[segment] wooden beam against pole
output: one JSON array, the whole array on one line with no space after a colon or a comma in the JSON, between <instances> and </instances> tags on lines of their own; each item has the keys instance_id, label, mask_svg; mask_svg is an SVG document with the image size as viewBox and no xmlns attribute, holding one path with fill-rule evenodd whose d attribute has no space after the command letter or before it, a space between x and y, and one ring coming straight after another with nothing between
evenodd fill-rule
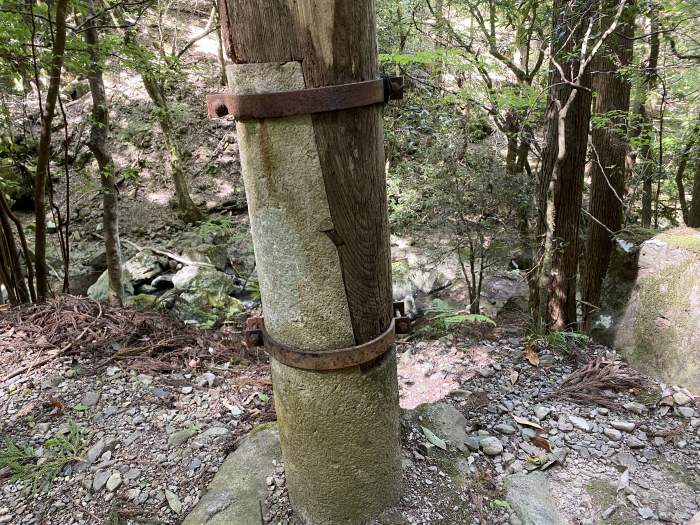
<instances>
[{"instance_id":1,"label":"wooden beam against pole","mask_svg":"<svg viewBox=\"0 0 700 525\"><path fill-rule=\"evenodd\" d=\"M277 342L305 350L342 348L371 341L386 331L392 319L391 268L385 183L381 105L376 105L326 113L236 123L267 331ZM401 481L398 390L394 349L373 362L351 368L327 371L300 370L272 360L275 401L291 502L298 517L308 524L360 524L398 501ZM223 0L220 9L232 65L227 72L231 93L239 95L312 88L378 79L373 0Z\"/></svg>"}]
</instances>

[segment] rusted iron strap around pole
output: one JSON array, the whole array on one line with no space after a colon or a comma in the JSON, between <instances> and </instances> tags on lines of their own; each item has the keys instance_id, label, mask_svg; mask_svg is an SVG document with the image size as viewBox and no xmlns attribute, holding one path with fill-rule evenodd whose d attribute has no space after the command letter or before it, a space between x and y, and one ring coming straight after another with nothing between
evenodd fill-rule
<instances>
[{"instance_id":1,"label":"rusted iron strap around pole","mask_svg":"<svg viewBox=\"0 0 700 525\"><path fill-rule=\"evenodd\" d=\"M360 82L293 91L240 95L222 93L207 95L207 109L210 118L232 115L235 119L240 121L291 116L336 111L371 105L387 103L390 99L401 99L403 95L403 77L385 77L379 79Z\"/></svg>"},{"instance_id":2,"label":"rusted iron strap around pole","mask_svg":"<svg viewBox=\"0 0 700 525\"><path fill-rule=\"evenodd\" d=\"M283 364L296 368L311 370L333 370L352 367L371 361L387 352L394 345L396 333L408 333L410 329L410 320L404 317L401 310L400 315L392 319L387 329L376 338L360 345L346 348L329 350L309 351L298 349L275 341L265 330L263 317L250 317L246 323L246 345L251 346L263 346L268 354Z\"/></svg>"}]
</instances>

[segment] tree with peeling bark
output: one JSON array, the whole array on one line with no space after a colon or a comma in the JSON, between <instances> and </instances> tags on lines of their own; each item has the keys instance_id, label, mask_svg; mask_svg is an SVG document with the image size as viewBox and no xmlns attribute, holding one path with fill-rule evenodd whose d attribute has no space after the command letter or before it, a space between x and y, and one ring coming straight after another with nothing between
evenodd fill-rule
<instances>
[{"instance_id":1,"label":"tree with peeling bark","mask_svg":"<svg viewBox=\"0 0 700 525\"><path fill-rule=\"evenodd\" d=\"M631 83L628 73L632 60L634 38L634 6L628 5L622 15L618 29L612 33L593 61L594 74L592 79L595 101L591 134L592 164L589 212L591 220L588 226L585 249L585 261L581 272L582 328L588 330L594 312L599 306L603 280L607 271L615 237L621 228L624 202L625 161L628 153L627 126L630 103ZM603 4L604 12L599 24L603 29L608 25L617 5L617 1L608 1Z\"/></svg>"},{"instance_id":2,"label":"tree with peeling bark","mask_svg":"<svg viewBox=\"0 0 700 525\"><path fill-rule=\"evenodd\" d=\"M352 347L384 338L392 326L392 300L381 108L376 104L346 110L236 123L267 333L279 344L315 352ZM377 358L359 365L326 370L302 369L273 357L271 364L277 415L291 503L298 516L307 523L360 524L398 501L401 481L398 393L395 350L387 346ZM220 4L223 31L232 65L227 72L230 90L239 95L314 88L378 79L374 4L372 0L345 1L227 0Z\"/></svg>"},{"instance_id":3,"label":"tree with peeling bark","mask_svg":"<svg viewBox=\"0 0 700 525\"><path fill-rule=\"evenodd\" d=\"M101 54L93 0L87 0L87 17L85 27L85 41L88 47L89 61L88 78L92 99L92 120L88 145L94 156L98 165L101 186L103 211L102 215L108 280L107 296L109 304L121 307L123 298L121 251L119 236L118 197L114 179L115 166L109 148L109 111L103 79Z\"/></svg>"},{"instance_id":4,"label":"tree with peeling bark","mask_svg":"<svg viewBox=\"0 0 700 525\"><path fill-rule=\"evenodd\" d=\"M538 233L544 236L537 275L539 292L536 298L536 304L531 306L536 321L554 330L577 329L577 284L580 216L591 105L591 87L590 64L612 32L616 30L626 4L625 0L618 2L610 21L599 33L595 31L600 13L596 12L593 5L584 3L571 3L555 0L552 33L552 48L550 62L550 98L547 135L539 180L539 212Z\"/></svg>"}]
</instances>

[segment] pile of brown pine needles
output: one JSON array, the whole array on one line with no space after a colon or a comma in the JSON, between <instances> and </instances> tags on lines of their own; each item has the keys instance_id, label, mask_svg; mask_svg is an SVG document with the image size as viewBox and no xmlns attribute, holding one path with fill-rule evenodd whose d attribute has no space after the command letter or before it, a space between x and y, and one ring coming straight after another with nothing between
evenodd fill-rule
<instances>
[{"instance_id":1,"label":"pile of brown pine needles","mask_svg":"<svg viewBox=\"0 0 700 525\"><path fill-rule=\"evenodd\" d=\"M640 373L620 361L611 360L603 357L597 357L578 369L568 376L552 396L576 402L585 402L596 403L607 408L618 408L619 404L616 400L605 394L605 391L621 392L637 388L642 384L643 378Z\"/></svg>"},{"instance_id":2,"label":"pile of brown pine needles","mask_svg":"<svg viewBox=\"0 0 700 525\"><path fill-rule=\"evenodd\" d=\"M31 355L35 360L0 377L2 381L47 363L60 356L75 355L89 355L97 368L115 361L125 361L129 367L139 370L150 370L164 372L180 369L184 366L197 367L213 361L226 361L234 354L242 351L241 338L237 333L207 332L185 325L158 312L145 312L127 308L109 307L89 298L61 295L49 301L0 311L0 355L3 361L10 359L16 364Z\"/></svg>"}]
</instances>

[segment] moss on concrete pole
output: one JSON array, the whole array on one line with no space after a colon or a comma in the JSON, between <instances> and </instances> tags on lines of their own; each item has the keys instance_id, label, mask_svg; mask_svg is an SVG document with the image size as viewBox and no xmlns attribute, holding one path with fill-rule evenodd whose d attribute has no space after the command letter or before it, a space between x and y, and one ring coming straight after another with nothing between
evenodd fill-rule
<instances>
[{"instance_id":1,"label":"moss on concrete pole","mask_svg":"<svg viewBox=\"0 0 700 525\"><path fill-rule=\"evenodd\" d=\"M262 298L266 329L278 342L306 350L341 348L370 341L385 331L391 320L391 271L384 172L383 137L380 106L369 106L346 111L236 123ZM355 368L320 372L293 368L272 360L272 371L279 428L291 502L298 516L308 524L359 525L398 501L401 483L398 391L394 350L375 361ZM319 87L377 78L374 0L222 0L220 4L224 36L233 65L228 68L229 87L235 94L249 94Z\"/></svg>"}]
</instances>

